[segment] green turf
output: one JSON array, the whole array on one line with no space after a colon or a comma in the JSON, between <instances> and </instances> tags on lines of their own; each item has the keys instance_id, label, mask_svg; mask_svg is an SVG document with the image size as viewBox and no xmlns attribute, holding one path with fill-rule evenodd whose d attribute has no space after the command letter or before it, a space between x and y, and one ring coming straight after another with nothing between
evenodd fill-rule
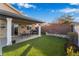
<instances>
[{"instance_id":1,"label":"green turf","mask_svg":"<svg viewBox=\"0 0 79 59\"><path fill-rule=\"evenodd\" d=\"M17 44L11 45L13 46L8 46L3 48L3 55L8 56L26 56L24 55L31 56L61 56L65 55L64 46L65 43L67 42L66 39L56 37L48 36L42 36L42 37L30 40Z\"/></svg>"}]
</instances>

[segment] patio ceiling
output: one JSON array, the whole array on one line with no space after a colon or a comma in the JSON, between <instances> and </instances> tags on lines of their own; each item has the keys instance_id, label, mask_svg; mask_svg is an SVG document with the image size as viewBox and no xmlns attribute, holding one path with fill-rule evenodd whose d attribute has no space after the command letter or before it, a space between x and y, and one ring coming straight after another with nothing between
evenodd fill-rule
<instances>
[{"instance_id":1,"label":"patio ceiling","mask_svg":"<svg viewBox=\"0 0 79 59\"><path fill-rule=\"evenodd\" d=\"M6 19L4 18L8 17L13 18L13 20L14 22L25 23L29 24L34 23L44 23L41 21L39 21L31 18L23 15L19 15L12 13L8 11L2 10L0 8L0 18Z\"/></svg>"},{"instance_id":2,"label":"patio ceiling","mask_svg":"<svg viewBox=\"0 0 79 59\"><path fill-rule=\"evenodd\" d=\"M22 25L26 24L24 25L36 24L37 22L28 21L20 19L19 20L17 19L13 19L12 22L18 24L24 24Z\"/></svg>"}]
</instances>

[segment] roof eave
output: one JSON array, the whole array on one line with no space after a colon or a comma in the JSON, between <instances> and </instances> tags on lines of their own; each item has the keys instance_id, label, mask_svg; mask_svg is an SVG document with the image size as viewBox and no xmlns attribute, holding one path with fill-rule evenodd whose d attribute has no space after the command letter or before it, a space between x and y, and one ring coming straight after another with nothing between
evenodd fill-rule
<instances>
[{"instance_id":1,"label":"roof eave","mask_svg":"<svg viewBox=\"0 0 79 59\"><path fill-rule=\"evenodd\" d=\"M9 3L3 3L5 4L11 8L12 9L21 14L23 13L21 12L15 8Z\"/></svg>"}]
</instances>

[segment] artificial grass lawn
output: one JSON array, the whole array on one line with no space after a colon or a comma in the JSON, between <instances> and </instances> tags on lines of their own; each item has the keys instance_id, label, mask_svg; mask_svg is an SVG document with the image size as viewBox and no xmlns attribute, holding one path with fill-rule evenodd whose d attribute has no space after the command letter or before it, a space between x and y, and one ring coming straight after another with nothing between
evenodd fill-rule
<instances>
[{"instance_id":1,"label":"artificial grass lawn","mask_svg":"<svg viewBox=\"0 0 79 59\"><path fill-rule=\"evenodd\" d=\"M64 44L68 41L66 39L62 38L55 37L51 36L44 36L46 35L42 36L42 37L30 40L17 44L15 44L11 46L7 46L3 48L3 55L6 56L23 56L27 55L28 56L61 56L65 55L64 46Z\"/></svg>"}]
</instances>

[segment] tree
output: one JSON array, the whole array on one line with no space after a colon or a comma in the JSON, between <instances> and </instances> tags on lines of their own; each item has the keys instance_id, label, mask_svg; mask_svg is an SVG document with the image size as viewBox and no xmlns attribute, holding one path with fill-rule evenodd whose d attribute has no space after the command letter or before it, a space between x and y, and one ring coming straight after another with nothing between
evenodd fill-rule
<instances>
[{"instance_id":1,"label":"tree","mask_svg":"<svg viewBox=\"0 0 79 59\"><path fill-rule=\"evenodd\" d=\"M64 24L71 23L73 21L73 17L70 15L66 14L62 16L57 20L62 21L60 20L64 21Z\"/></svg>"},{"instance_id":2,"label":"tree","mask_svg":"<svg viewBox=\"0 0 79 59\"><path fill-rule=\"evenodd\" d=\"M72 23L74 19L71 15L65 14L59 18L59 21L61 21L62 19L63 23L61 24L70 24L71 26L71 32L73 32L73 24Z\"/></svg>"}]
</instances>

